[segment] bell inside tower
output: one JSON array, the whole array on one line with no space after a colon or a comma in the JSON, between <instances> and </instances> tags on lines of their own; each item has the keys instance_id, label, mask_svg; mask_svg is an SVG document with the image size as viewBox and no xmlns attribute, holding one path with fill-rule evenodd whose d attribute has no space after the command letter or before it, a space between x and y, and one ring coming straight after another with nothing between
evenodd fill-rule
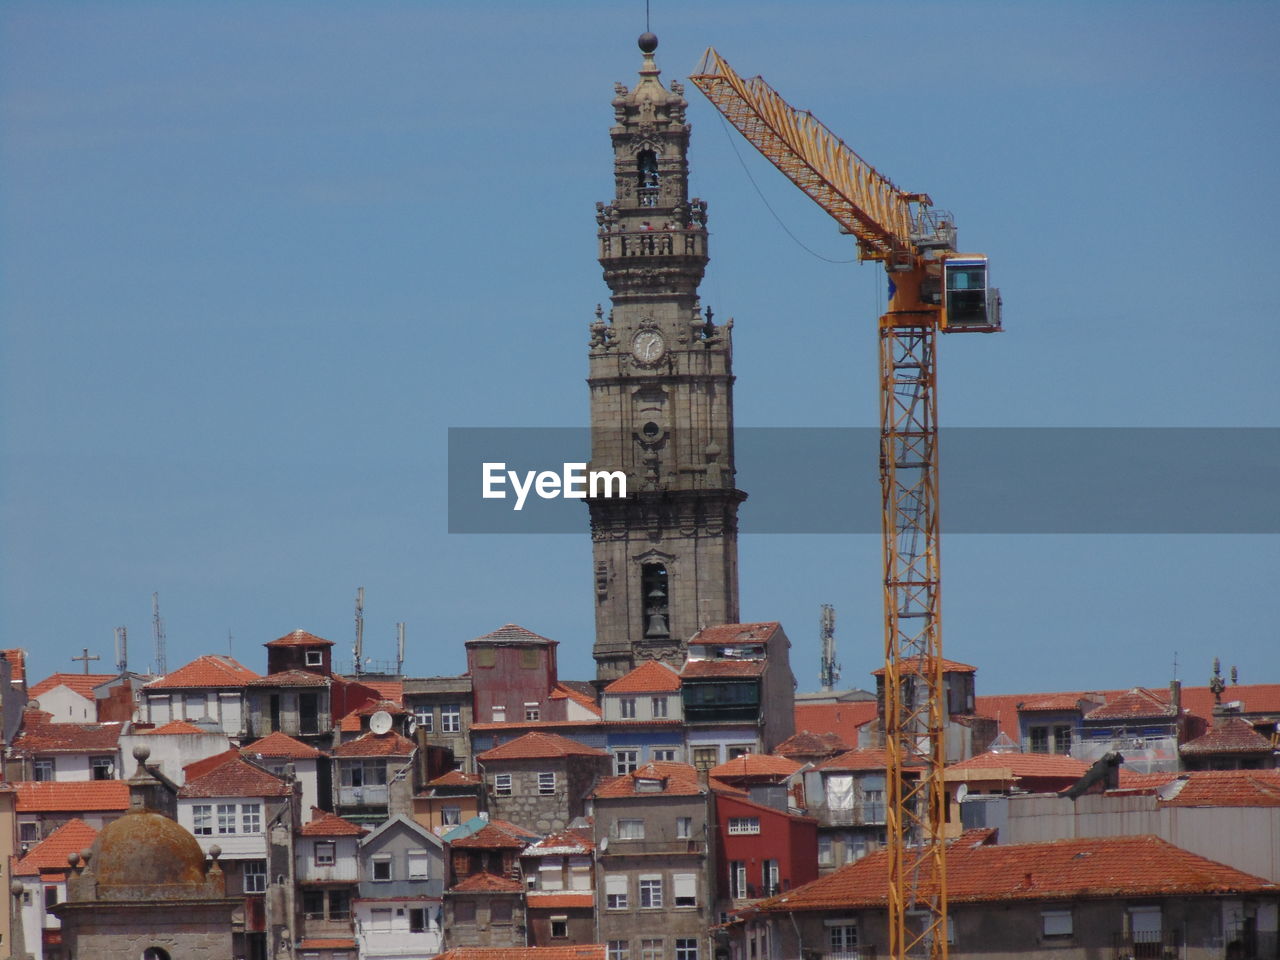
<instances>
[{"instance_id":1,"label":"bell inside tower","mask_svg":"<svg viewBox=\"0 0 1280 960\"><path fill-rule=\"evenodd\" d=\"M668 621L669 599L667 569L662 563L647 563L642 566L641 588L645 606L645 625L644 638L649 639L664 639L670 636Z\"/></svg>"}]
</instances>

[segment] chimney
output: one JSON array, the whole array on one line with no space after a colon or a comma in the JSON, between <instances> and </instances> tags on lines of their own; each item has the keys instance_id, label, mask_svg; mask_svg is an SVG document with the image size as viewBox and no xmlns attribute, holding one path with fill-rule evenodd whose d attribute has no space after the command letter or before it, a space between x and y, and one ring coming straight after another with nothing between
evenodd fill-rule
<instances>
[{"instance_id":1,"label":"chimney","mask_svg":"<svg viewBox=\"0 0 1280 960\"><path fill-rule=\"evenodd\" d=\"M1174 710L1174 714L1175 718L1180 718L1182 714L1181 689L1181 681L1175 679L1170 682L1170 703Z\"/></svg>"}]
</instances>

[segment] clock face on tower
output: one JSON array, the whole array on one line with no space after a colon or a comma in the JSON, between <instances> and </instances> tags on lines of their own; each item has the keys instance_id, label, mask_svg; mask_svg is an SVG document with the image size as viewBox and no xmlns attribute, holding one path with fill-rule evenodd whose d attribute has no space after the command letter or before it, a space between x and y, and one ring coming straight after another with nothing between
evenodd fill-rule
<instances>
[{"instance_id":1,"label":"clock face on tower","mask_svg":"<svg viewBox=\"0 0 1280 960\"><path fill-rule=\"evenodd\" d=\"M632 354L636 363L643 365L651 365L657 363L665 353L665 342L660 333L654 330L642 330L634 336L632 343Z\"/></svg>"}]
</instances>

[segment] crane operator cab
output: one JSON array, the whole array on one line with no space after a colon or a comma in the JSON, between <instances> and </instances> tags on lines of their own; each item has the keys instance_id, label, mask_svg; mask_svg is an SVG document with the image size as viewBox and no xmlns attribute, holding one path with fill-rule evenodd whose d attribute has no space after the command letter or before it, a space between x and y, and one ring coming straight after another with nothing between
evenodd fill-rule
<instances>
[{"instance_id":1,"label":"crane operator cab","mask_svg":"<svg viewBox=\"0 0 1280 960\"><path fill-rule=\"evenodd\" d=\"M988 264L986 256L962 255L944 260L943 305L942 329L947 332L998 332L1001 328L1001 300L999 290L988 285Z\"/></svg>"}]
</instances>

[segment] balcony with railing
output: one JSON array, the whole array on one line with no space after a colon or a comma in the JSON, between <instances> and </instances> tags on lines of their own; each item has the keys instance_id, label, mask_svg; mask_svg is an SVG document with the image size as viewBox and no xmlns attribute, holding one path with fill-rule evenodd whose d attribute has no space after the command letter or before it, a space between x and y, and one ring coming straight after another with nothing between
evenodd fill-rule
<instances>
[{"instance_id":1,"label":"balcony with railing","mask_svg":"<svg viewBox=\"0 0 1280 960\"><path fill-rule=\"evenodd\" d=\"M851 806L833 809L827 806L816 806L812 812L823 826L880 826L886 824L886 805L882 802L856 802Z\"/></svg>"},{"instance_id":2,"label":"balcony with railing","mask_svg":"<svg viewBox=\"0 0 1280 960\"><path fill-rule=\"evenodd\" d=\"M1163 931L1138 931L1128 934L1117 934L1114 939L1113 960L1181 960L1183 953L1183 945L1180 931L1172 930Z\"/></svg>"},{"instance_id":3,"label":"balcony with railing","mask_svg":"<svg viewBox=\"0 0 1280 960\"><path fill-rule=\"evenodd\" d=\"M646 256L706 256L706 230L700 227L690 228L656 228L626 231L618 229L602 230L599 234L599 255L601 259L624 258Z\"/></svg>"},{"instance_id":4,"label":"balcony with railing","mask_svg":"<svg viewBox=\"0 0 1280 960\"><path fill-rule=\"evenodd\" d=\"M849 950L834 952L828 952L820 955L822 960L876 960L877 955L875 947L862 947Z\"/></svg>"}]
</instances>

